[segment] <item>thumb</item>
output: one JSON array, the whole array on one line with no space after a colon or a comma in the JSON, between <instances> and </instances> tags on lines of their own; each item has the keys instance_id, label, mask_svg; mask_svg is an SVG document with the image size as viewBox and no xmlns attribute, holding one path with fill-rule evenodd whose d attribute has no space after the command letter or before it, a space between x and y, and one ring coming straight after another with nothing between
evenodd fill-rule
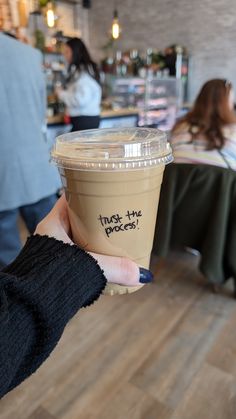
<instances>
[{"instance_id":1,"label":"thumb","mask_svg":"<svg viewBox=\"0 0 236 419\"><path fill-rule=\"evenodd\" d=\"M143 268L139 268L136 263L131 260L127 258L103 255L92 253L90 253L97 261L100 266L103 270L108 282L122 285L131 286L136 286L140 285L140 283L144 284L152 281L153 277L152 273L148 270Z\"/></svg>"}]
</instances>

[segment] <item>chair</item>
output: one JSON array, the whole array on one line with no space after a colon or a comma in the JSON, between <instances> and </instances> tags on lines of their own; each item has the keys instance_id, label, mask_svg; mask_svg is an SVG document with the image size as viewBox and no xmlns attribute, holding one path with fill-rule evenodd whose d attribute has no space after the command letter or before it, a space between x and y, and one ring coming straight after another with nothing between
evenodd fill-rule
<instances>
[{"instance_id":1,"label":"chair","mask_svg":"<svg viewBox=\"0 0 236 419\"><path fill-rule=\"evenodd\" d=\"M223 284L229 277L234 279L234 293L236 297L236 171L215 166L196 164L178 164L172 163L166 167L164 174L160 197L159 207L153 247L153 253L159 256L166 257L170 249L190 247L199 251L201 255L199 269L211 284Z\"/></svg>"}]
</instances>

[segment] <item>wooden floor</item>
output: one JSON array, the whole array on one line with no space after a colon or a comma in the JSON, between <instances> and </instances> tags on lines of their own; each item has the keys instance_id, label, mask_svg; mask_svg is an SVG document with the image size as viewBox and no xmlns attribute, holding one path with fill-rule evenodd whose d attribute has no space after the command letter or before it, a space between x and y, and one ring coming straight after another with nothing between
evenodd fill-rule
<instances>
[{"instance_id":1,"label":"wooden floor","mask_svg":"<svg viewBox=\"0 0 236 419\"><path fill-rule=\"evenodd\" d=\"M207 288L203 279L196 269L197 257L189 254L173 254L164 264L153 259L152 268L155 273L155 282L136 293L127 296L103 297L91 307L80 311L76 317L69 323L59 344L51 356L36 373L4 398L0 403L0 419L236 419L236 302L230 295L230 286L220 294L215 295Z\"/></svg>"}]
</instances>

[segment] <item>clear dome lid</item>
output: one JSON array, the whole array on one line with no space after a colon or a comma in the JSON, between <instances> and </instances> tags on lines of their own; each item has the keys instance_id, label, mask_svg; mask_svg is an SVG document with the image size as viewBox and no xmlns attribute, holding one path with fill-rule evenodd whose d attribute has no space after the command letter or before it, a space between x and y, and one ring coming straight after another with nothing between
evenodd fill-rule
<instances>
[{"instance_id":1,"label":"clear dome lid","mask_svg":"<svg viewBox=\"0 0 236 419\"><path fill-rule=\"evenodd\" d=\"M173 159L171 147L167 140L166 134L158 129L148 128L126 128L116 129L98 129L74 132L57 137L55 145L51 153L52 160L60 167L76 170L91 170L95 171L99 170L124 170L139 169L155 165L170 163Z\"/></svg>"}]
</instances>

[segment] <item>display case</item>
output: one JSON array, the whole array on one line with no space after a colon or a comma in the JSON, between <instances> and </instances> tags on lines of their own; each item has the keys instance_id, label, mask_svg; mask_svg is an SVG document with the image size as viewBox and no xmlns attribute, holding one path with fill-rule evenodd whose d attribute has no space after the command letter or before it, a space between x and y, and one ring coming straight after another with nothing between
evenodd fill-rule
<instances>
[{"instance_id":1,"label":"display case","mask_svg":"<svg viewBox=\"0 0 236 419\"><path fill-rule=\"evenodd\" d=\"M119 108L125 108L134 107L138 108L139 114L138 126L142 126L157 127L164 130L170 130L175 122L179 109L181 108L183 99L182 94L182 84L181 80L173 77L161 78L154 77L138 78L134 77L120 78L108 76L110 78L106 81L109 85L109 99L111 102L114 109Z\"/></svg>"},{"instance_id":2,"label":"display case","mask_svg":"<svg viewBox=\"0 0 236 419\"><path fill-rule=\"evenodd\" d=\"M64 113L65 108L63 103L59 102L55 94L55 87L64 85L65 80L66 68L64 58L61 53L53 52L45 52L43 55L43 64L46 81L47 101L47 116L52 117L61 113Z\"/></svg>"},{"instance_id":3,"label":"display case","mask_svg":"<svg viewBox=\"0 0 236 419\"><path fill-rule=\"evenodd\" d=\"M105 91L105 96L107 96L112 103L113 109L120 108L128 108L132 107L144 108L145 102L146 80L142 78L132 77L119 77L108 75L105 79L104 85Z\"/></svg>"},{"instance_id":4,"label":"display case","mask_svg":"<svg viewBox=\"0 0 236 419\"><path fill-rule=\"evenodd\" d=\"M46 77L47 95L50 95L54 93L55 87L58 83L62 84L64 83L66 70L64 58L61 53L51 52L45 52L43 55L43 62L44 70Z\"/></svg>"}]
</instances>

